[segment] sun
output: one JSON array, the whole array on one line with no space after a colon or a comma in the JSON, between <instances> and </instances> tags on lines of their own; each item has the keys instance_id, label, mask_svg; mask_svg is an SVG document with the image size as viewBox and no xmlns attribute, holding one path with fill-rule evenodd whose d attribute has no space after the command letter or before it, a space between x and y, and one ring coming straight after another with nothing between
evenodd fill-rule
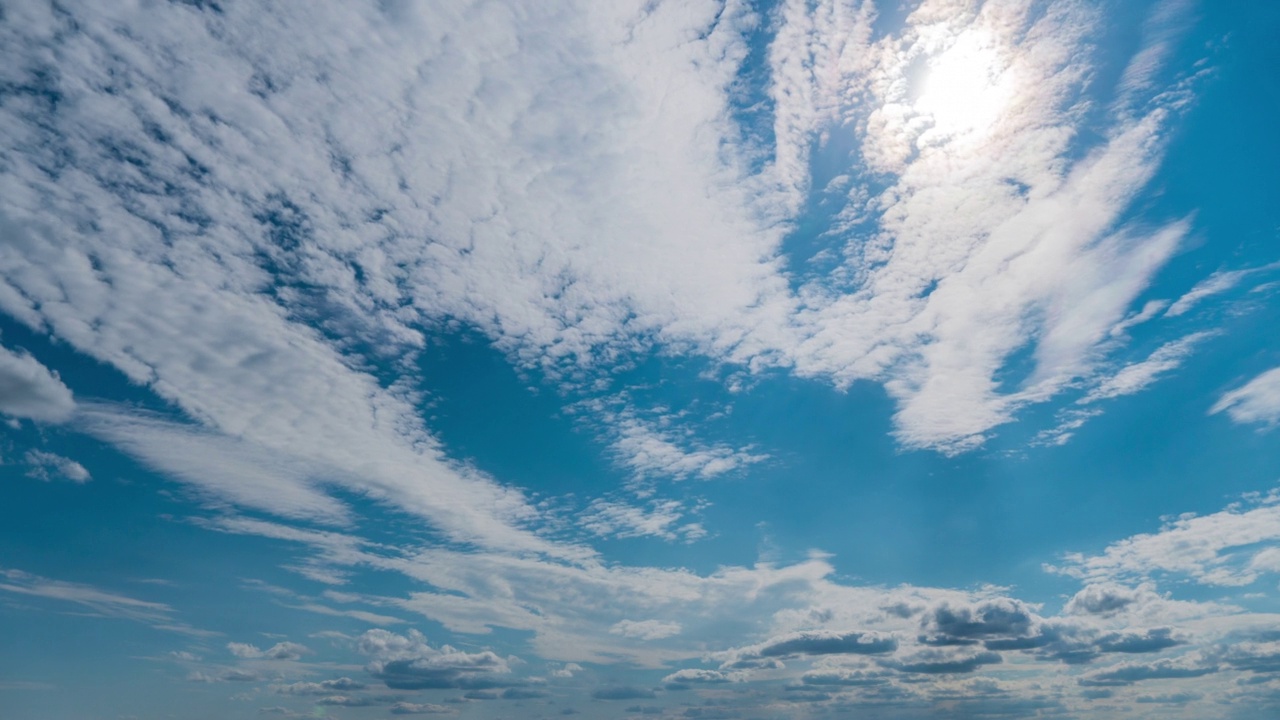
<instances>
[{"instance_id":1,"label":"sun","mask_svg":"<svg viewBox=\"0 0 1280 720\"><path fill-rule=\"evenodd\" d=\"M1000 53L986 33L971 31L962 34L946 49L929 58L919 94L913 105L916 112L933 120L933 135L952 137L982 131L994 125L1007 106L1012 95L1010 78Z\"/></svg>"}]
</instances>

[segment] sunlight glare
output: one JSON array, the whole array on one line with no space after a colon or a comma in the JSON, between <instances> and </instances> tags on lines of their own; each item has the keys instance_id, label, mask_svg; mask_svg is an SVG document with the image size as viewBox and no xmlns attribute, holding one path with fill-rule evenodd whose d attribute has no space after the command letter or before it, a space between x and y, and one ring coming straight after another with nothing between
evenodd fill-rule
<instances>
[{"instance_id":1,"label":"sunlight glare","mask_svg":"<svg viewBox=\"0 0 1280 720\"><path fill-rule=\"evenodd\" d=\"M916 111L933 119L935 133L950 137L983 129L993 125L1009 101L1008 78L1003 76L999 55L995 48L984 42L981 33L969 32L959 37L953 45L928 61L928 67L920 94L914 105Z\"/></svg>"}]
</instances>

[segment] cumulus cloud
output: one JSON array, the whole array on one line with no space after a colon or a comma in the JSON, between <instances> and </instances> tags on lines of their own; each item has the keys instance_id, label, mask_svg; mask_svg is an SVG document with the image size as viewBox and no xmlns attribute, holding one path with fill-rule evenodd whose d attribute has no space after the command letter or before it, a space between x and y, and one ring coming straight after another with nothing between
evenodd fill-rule
<instances>
[{"instance_id":1,"label":"cumulus cloud","mask_svg":"<svg viewBox=\"0 0 1280 720\"><path fill-rule=\"evenodd\" d=\"M732 682L733 678L728 674L715 670L686 668L670 674L662 678L662 682L669 685L706 684L720 684Z\"/></svg>"},{"instance_id":2,"label":"cumulus cloud","mask_svg":"<svg viewBox=\"0 0 1280 720\"><path fill-rule=\"evenodd\" d=\"M1099 583L1088 585L1079 591L1070 599L1065 607L1065 611L1072 614L1110 615L1124 610L1139 602L1143 595L1143 591L1112 583ZM1152 594L1147 589L1146 594Z\"/></svg>"},{"instance_id":3,"label":"cumulus cloud","mask_svg":"<svg viewBox=\"0 0 1280 720\"><path fill-rule=\"evenodd\" d=\"M43 422L66 422L74 413L76 405L71 392L58 376L29 354L0 346L0 413Z\"/></svg>"},{"instance_id":4,"label":"cumulus cloud","mask_svg":"<svg viewBox=\"0 0 1280 720\"><path fill-rule=\"evenodd\" d=\"M326 695L365 689L365 684L347 677L343 677L319 682L299 682L283 685L272 686L272 691L278 694L307 696L312 695Z\"/></svg>"},{"instance_id":5,"label":"cumulus cloud","mask_svg":"<svg viewBox=\"0 0 1280 720\"><path fill-rule=\"evenodd\" d=\"M507 660L490 651L467 653L446 645L436 648L431 646L420 632L413 630L402 636L383 630L370 630L361 635L358 641L359 651L372 658L366 668L371 675L385 683L389 688L406 690L454 688L471 689L497 688L523 684L521 680L510 677L510 669Z\"/></svg>"},{"instance_id":6,"label":"cumulus cloud","mask_svg":"<svg viewBox=\"0 0 1280 720\"><path fill-rule=\"evenodd\" d=\"M1224 412L1236 423L1262 423L1268 426L1274 426L1280 422L1280 368L1274 368L1259 375L1237 389L1224 393L1210 411L1211 415Z\"/></svg>"},{"instance_id":7,"label":"cumulus cloud","mask_svg":"<svg viewBox=\"0 0 1280 720\"><path fill-rule=\"evenodd\" d=\"M296 660L312 652L309 648L298 643L290 642L280 642L265 650L260 649L254 645L244 643L232 642L227 644L228 651L237 657L244 659Z\"/></svg>"},{"instance_id":8,"label":"cumulus cloud","mask_svg":"<svg viewBox=\"0 0 1280 720\"><path fill-rule=\"evenodd\" d=\"M723 668L742 667L756 661L804 655L873 655L893 652L898 646L898 642L892 635L878 632L854 631L838 632L826 630L811 630L789 633L773 637L761 643L736 649L723 654Z\"/></svg>"},{"instance_id":9,"label":"cumulus cloud","mask_svg":"<svg viewBox=\"0 0 1280 720\"><path fill-rule=\"evenodd\" d=\"M922 622L926 643L939 645L963 644L996 638L1021 637L1030 634L1039 619L1026 603L1008 598L998 598L970 605L961 605L945 602L929 611Z\"/></svg>"}]
</instances>

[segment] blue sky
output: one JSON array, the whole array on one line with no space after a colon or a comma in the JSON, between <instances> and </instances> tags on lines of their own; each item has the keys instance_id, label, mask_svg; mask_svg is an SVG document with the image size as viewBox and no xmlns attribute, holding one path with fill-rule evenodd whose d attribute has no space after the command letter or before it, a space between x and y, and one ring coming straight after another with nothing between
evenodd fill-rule
<instances>
[{"instance_id":1,"label":"blue sky","mask_svg":"<svg viewBox=\"0 0 1280 720\"><path fill-rule=\"evenodd\" d=\"M0 3L0 705L6 718L514 717L655 718L1255 718L1280 710L1280 345L1280 190L1277 7L1185 0L646 2L350 2L346 3Z\"/></svg>"}]
</instances>

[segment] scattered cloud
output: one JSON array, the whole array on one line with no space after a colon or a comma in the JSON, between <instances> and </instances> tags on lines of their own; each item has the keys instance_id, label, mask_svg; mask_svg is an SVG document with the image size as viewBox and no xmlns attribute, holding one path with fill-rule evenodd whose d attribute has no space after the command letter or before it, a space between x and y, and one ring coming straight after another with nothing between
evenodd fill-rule
<instances>
[{"instance_id":1,"label":"scattered cloud","mask_svg":"<svg viewBox=\"0 0 1280 720\"><path fill-rule=\"evenodd\" d=\"M366 689L366 684L346 677L316 682L297 682L285 685L278 685L272 686L272 691L279 694L307 696L314 695L326 695L338 692L346 692Z\"/></svg>"},{"instance_id":2,"label":"scattered cloud","mask_svg":"<svg viewBox=\"0 0 1280 720\"><path fill-rule=\"evenodd\" d=\"M146 624L156 628L189 634L207 634L183 624L173 618L174 610L166 604L142 600L120 594L99 589L89 585L49 579L14 569L0 569L0 591L19 595L49 599L76 606L83 612L105 617L126 619Z\"/></svg>"},{"instance_id":3,"label":"scattered cloud","mask_svg":"<svg viewBox=\"0 0 1280 720\"><path fill-rule=\"evenodd\" d=\"M78 484L86 483L92 479L90 473L79 463L71 459L53 453L37 450L28 450L24 457L25 461L30 468L27 473L28 476L48 482L53 479L65 480Z\"/></svg>"},{"instance_id":4,"label":"scattered cloud","mask_svg":"<svg viewBox=\"0 0 1280 720\"><path fill-rule=\"evenodd\" d=\"M73 416L76 406L71 392L55 372L50 370L29 354L0 346L0 412L11 416L45 422L59 423L67 421Z\"/></svg>"},{"instance_id":5,"label":"scattered cloud","mask_svg":"<svg viewBox=\"0 0 1280 720\"><path fill-rule=\"evenodd\" d=\"M359 652L372 657L365 670L391 688L405 690L451 688L474 689L497 688L523 684L520 680L510 677L510 668L507 660L490 651L467 653L446 645L436 648L429 645L422 634L413 629L403 636L383 630L369 630L358 639Z\"/></svg>"},{"instance_id":6,"label":"scattered cloud","mask_svg":"<svg viewBox=\"0 0 1280 720\"><path fill-rule=\"evenodd\" d=\"M264 651L251 644L232 642L226 645L229 652L239 658L246 659L293 660L298 660L304 655L311 654L311 650L305 646L294 642L285 642L277 643Z\"/></svg>"},{"instance_id":7,"label":"scattered cloud","mask_svg":"<svg viewBox=\"0 0 1280 720\"><path fill-rule=\"evenodd\" d=\"M1238 423L1261 423L1270 427L1280 423L1280 368L1274 368L1259 375L1241 387L1223 394L1216 404L1210 409L1211 414L1226 412L1232 420Z\"/></svg>"},{"instance_id":8,"label":"scattered cloud","mask_svg":"<svg viewBox=\"0 0 1280 720\"><path fill-rule=\"evenodd\" d=\"M1158 573L1181 575L1205 585L1228 586L1244 586L1255 582L1262 574L1275 571L1269 561L1280 542L1280 495L1274 492L1267 495L1251 495L1243 502L1216 513L1200 516L1188 513L1166 523L1158 532L1139 534L1111 544L1100 555L1068 554L1061 565L1046 566L1051 571L1096 582L1149 578Z\"/></svg>"},{"instance_id":9,"label":"scattered cloud","mask_svg":"<svg viewBox=\"0 0 1280 720\"><path fill-rule=\"evenodd\" d=\"M654 537L669 541L683 540L691 542L705 536L707 532L700 523L691 522L680 523L686 516L687 509L681 501L666 499L653 499L646 508L624 502L598 499L591 503L577 519L579 526L596 536L621 538Z\"/></svg>"}]
</instances>

